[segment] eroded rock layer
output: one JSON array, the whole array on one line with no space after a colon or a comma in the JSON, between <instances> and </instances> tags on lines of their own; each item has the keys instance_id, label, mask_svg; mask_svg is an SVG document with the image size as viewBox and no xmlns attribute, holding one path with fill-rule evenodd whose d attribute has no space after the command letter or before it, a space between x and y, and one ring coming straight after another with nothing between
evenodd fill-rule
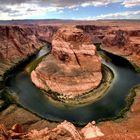
<instances>
[{"instance_id":1,"label":"eroded rock layer","mask_svg":"<svg viewBox=\"0 0 140 140\"><path fill-rule=\"evenodd\" d=\"M12 25L10 26L2 25L4 26L0 26L0 77L4 75L5 72L9 70L13 67L17 65L17 64L25 59L26 59L31 55L37 52L37 50L38 50L49 42L51 42L52 37L54 33L57 29L59 27L55 26L36 26L16 26Z\"/></svg>"},{"instance_id":2,"label":"eroded rock layer","mask_svg":"<svg viewBox=\"0 0 140 140\"><path fill-rule=\"evenodd\" d=\"M92 41L90 37L81 30L71 26L72 27L64 27L60 28L54 36L52 42L52 51L50 55L45 58L31 74L31 78L34 84L38 87L44 89L46 92L50 89L55 92L59 93L61 95L68 96L72 98L78 95L88 92L93 89L97 87L100 83L102 78L101 67L101 59L98 55L96 51L96 47L92 44Z\"/></svg>"},{"instance_id":3,"label":"eroded rock layer","mask_svg":"<svg viewBox=\"0 0 140 140\"><path fill-rule=\"evenodd\" d=\"M102 46L102 50L103 49L109 52L117 55L122 56L131 62L135 66L137 70L139 70L140 64L140 31L138 30L132 31L134 30L127 31L129 30L115 30L117 31L112 31L112 33L107 35L103 40Z\"/></svg>"},{"instance_id":4,"label":"eroded rock layer","mask_svg":"<svg viewBox=\"0 0 140 140\"><path fill-rule=\"evenodd\" d=\"M7 139L18 139L35 140L86 140L98 137L100 137L104 136L104 135L98 127L96 126L94 121L88 124L83 128L80 130L79 130L71 123L67 121L65 121L63 122L55 127L56 128L50 129L47 127L39 131L35 129L28 132L24 132L22 126L23 125L16 124L9 130L7 130L5 126L0 124L0 139L4 140Z\"/></svg>"}]
</instances>

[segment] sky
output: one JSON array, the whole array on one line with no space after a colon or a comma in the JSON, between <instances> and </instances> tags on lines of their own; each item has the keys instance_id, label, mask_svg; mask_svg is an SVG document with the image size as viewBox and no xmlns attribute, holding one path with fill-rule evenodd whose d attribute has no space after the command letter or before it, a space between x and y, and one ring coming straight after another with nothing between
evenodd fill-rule
<instances>
[{"instance_id":1,"label":"sky","mask_svg":"<svg viewBox=\"0 0 140 140\"><path fill-rule=\"evenodd\" d=\"M108 19L140 19L140 0L0 0L0 20L6 20L27 19L66 19L83 20L87 20Z\"/></svg>"}]
</instances>

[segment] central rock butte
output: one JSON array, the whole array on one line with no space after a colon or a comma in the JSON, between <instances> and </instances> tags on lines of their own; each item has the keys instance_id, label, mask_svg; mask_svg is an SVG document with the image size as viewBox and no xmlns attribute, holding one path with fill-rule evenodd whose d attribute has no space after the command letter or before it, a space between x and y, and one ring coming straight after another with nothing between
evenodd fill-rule
<instances>
[{"instance_id":1,"label":"central rock butte","mask_svg":"<svg viewBox=\"0 0 140 140\"><path fill-rule=\"evenodd\" d=\"M73 98L79 95L81 95L88 92L97 87L100 83L102 78L101 67L101 59L99 55L97 53L96 48L93 44L91 39L89 35L84 33L83 30L75 28L76 27L67 27L67 26L59 29L53 37L52 44L52 49L51 54L50 54L43 59L41 63L37 66L35 70L32 71L31 76L32 82L38 87L46 91L46 92L50 90L57 93L57 95L70 98Z\"/></svg>"}]
</instances>

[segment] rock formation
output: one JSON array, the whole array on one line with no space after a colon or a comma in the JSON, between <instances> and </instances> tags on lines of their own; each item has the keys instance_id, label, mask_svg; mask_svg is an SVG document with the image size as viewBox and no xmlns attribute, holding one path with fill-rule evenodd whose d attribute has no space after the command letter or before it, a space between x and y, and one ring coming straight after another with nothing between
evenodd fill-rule
<instances>
[{"instance_id":1,"label":"rock formation","mask_svg":"<svg viewBox=\"0 0 140 140\"><path fill-rule=\"evenodd\" d=\"M121 30L117 30L113 32L111 32L113 33L108 35L103 39L102 48L105 50L117 55L123 56L124 57L134 64L134 66L140 67L140 35L139 30L133 31L134 30L130 31L125 30L127 31Z\"/></svg>"},{"instance_id":2,"label":"rock formation","mask_svg":"<svg viewBox=\"0 0 140 140\"><path fill-rule=\"evenodd\" d=\"M103 47L106 46L106 47L111 48L115 50L116 49L116 50L119 49L121 54L122 52L124 55L128 55L131 53L127 50L126 49L130 44L130 42L129 37L127 32L122 30L118 30L118 31L113 32L115 33L110 34L103 39L102 47L103 45ZM114 52L115 53L117 51L114 51Z\"/></svg>"},{"instance_id":3,"label":"rock formation","mask_svg":"<svg viewBox=\"0 0 140 140\"><path fill-rule=\"evenodd\" d=\"M6 26L2 26L0 29L0 46L1 50L0 53L1 53L0 57L1 61L3 59L17 59L24 56L26 54L27 56L30 52L31 53L38 48L40 48L41 45L35 36L31 29L28 29L28 32L26 28L22 28L17 26L9 26L11 27Z\"/></svg>"},{"instance_id":4,"label":"rock formation","mask_svg":"<svg viewBox=\"0 0 140 140\"><path fill-rule=\"evenodd\" d=\"M71 123L67 121L65 121L61 123L54 128L52 129L50 129L47 127L39 131L34 129L35 130L27 131L29 132L24 132L21 125L16 124L9 130L6 129L4 125L0 125L0 138L2 138L2 140L11 139L19 139L36 140L71 140L87 140L87 139L99 137L104 136L104 135L101 131L95 124L96 123L90 123L86 126L80 130L79 130Z\"/></svg>"},{"instance_id":5,"label":"rock formation","mask_svg":"<svg viewBox=\"0 0 140 140\"><path fill-rule=\"evenodd\" d=\"M12 26L0 26L0 76L4 76L3 75L7 69L8 70L12 67L13 67L21 61L22 61L27 58L31 55L33 54L43 46L47 44L47 42L51 42L52 37L54 33L56 31L58 27L54 26L55 27L49 26L14 26L10 25Z\"/></svg>"},{"instance_id":6,"label":"rock formation","mask_svg":"<svg viewBox=\"0 0 140 140\"><path fill-rule=\"evenodd\" d=\"M22 59L21 57L27 58L30 54L34 53L37 49L41 47L44 42L51 42L53 33L57 30L57 27L48 25L45 22L44 26L36 26L29 25L28 27L24 26L11 26L11 21L8 26L0 26L0 75L2 75L5 71L10 69L14 64L14 67L18 61ZM94 38L102 38L94 42L101 43L104 37L103 49L112 53L119 55L124 56L129 60L134 63L138 66L140 66L140 28L139 30L140 25L138 21L124 21L106 21L85 22L78 28L83 29L88 33ZM136 140L140 139L140 128L138 124L140 124L140 87L136 93L137 93L133 104L128 115L127 119L116 122L113 121L103 122L97 126L101 129L105 136L97 138L90 138L90 140L114 140L114 138L119 139ZM12 124L18 123L22 124L26 129L41 129L48 125L46 121L39 118L31 113L27 111L22 108L18 109L13 108L13 112L8 108L0 114L0 123L6 124L7 127L11 127ZM108 43L111 39L115 38L116 34L116 30L119 28L128 33L129 42L127 43L130 45L119 46L119 44L113 46L114 43ZM21 137L14 129L9 133L6 131L8 131L2 124L0 127L0 139L10 139L10 133L14 137L16 136ZM20 36L26 39L22 42L21 42L19 48L13 45L12 39L7 39L7 34L6 28L9 28L11 34L16 42L20 41L18 38ZM71 137L70 133L63 130L59 132L60 140L67 137L67 138ZM112 28L109 32L108 29L103 30L98 28L98 29L94 26L95 22L99 26L109 26ZM38 132L42 136L43 131L48 132L48 127L39 132L37 130L33 130L35 131L38 137ZM38 45L32 49L31 43ZM72 22L74 24L81 24L81 20L76 23ZM53 135L56 134L56 131L51 134ZM32 42L23 42L28 40ZM49 24L53 25L54 21ZM31 53L29 48L33 51ZM107 33L105 35L103 31ZM33 42L35 38L36 42ZM49 125L52 125L52 121ZM34 139L37 137L34 135ZM17 30L22 30L21 32ZM91 26L89 27L89 23ZM22 21L21 20L20 25ZM7 46L8 43L8 48ZM13 131L14 130L14 134Z\"/></svg>"},{"instance_id":7,"label":"rock formation","mask_svg":"<svg viewBox=\"0 0 140 140\"><path fill-rule=\"evenodd\" d=\"M102 26L88 25L76 25L77 28L81 29L85 32L89 34L92 39L93 43L96 44L101 43L103 39L104 38L111 28L112 27L106 26Z\"/></svg>"},{"instance_id":8,"label":"rock formation","mask_svg":"<svg viewBox=\"0 0 140 140\"><path fill-rule=\"evenodd\" d=\"M50 89L52 91L58 93L63 96L71 98L82 94L88 92L97 87L100 83L102 78L101 67L101 59L98 55L96 51L96 47L92 44L92 41L90 37L81 30L74 27L61 27L54 36L52 42L52 51L50 55L45 58L31 74L31 78L34 84L38 87L47 91Z\"/></svg>"}]
</instances>

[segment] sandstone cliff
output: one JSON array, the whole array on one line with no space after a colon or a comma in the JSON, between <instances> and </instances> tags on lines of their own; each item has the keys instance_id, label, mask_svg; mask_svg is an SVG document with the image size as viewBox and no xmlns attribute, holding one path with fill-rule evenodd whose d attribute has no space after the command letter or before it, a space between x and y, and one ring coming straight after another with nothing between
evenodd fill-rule
<instances>
[{"instance_id":1,"label":"sandstone cliff","mask_svg":"<svg viewBox=\"0 0 140 140\"><path fill-rule=\"evenodd\" d=\"M127 31L121 30L117 30L113 32L112 33L112 34L107 35L103 40L102 47L103 49L112 53L118 55L125 57L127 59L137 67L140 67L140 35L139 30L137 31L138 30L133 31L133 30L128 31L126 30Z\"/></svg>"},{"instance_id":2,"label":"sandstone cliff","mask_svg":"<svg viewBox=\"0 0 140 140\"><path fill-rule=\"evenodd\" d=\"M90 35L94 44L102 43L103 38L106 36L111 29L111 27L109 26L103 26L99 25L101 26L89 25L76 25L77 28L82 29L82 30Z\"/></svg>"},{"instance_id":3,"label":"sandstone cliff","mask_svg":"<svg viewBox=\"0 0 140 140\"><path fill-rule=\"evenodd\" d=\"M29 56L33 54L43 46L47 44L49 42L51 42L52 37L54 33L55 31L56 33L57 28L56 26L52 27L53 26L39 26L35 25L37 26L0 26L0 75L3 75L7 69L8 70L14 66L24 59L29 57Z\"/></svg>"},{"instance_id":4,"label":"sandstone cliff","mask_svg":"<svg viewBox=\"0 0 140 140\"><path fill-rule=\"evenodd\" d=\"M96 49L96 48L92 43L90 36L85 33L81 30L74 27L61 27L54 36L52 42L52 51L50 55L46 57L32 73L31 76L33 83L40 88L45 89L43 90L48 91L50 89L54 92L60 93L59 94L67 97L72 98L81 94L88 92L93 89L97 87L100 83L102 78L101 69L101 59L98 55Z\"/></svg>"}]
</instances>

